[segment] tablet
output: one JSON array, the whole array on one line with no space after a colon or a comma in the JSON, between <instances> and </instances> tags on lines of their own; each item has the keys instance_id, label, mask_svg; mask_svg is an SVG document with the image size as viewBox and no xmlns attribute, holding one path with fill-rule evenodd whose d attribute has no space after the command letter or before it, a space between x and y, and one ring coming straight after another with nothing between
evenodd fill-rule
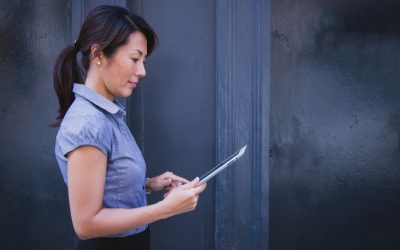
<instances>
[{"instance_id":1,"label":"tablet","mask_svg":"<svg viewBox=\"0 0 400 250\"><path fill-rule=\"evenodd\" d=\"M223 170L232 164L243 155L247 147L247 145L246 145L233 154L227 158L222 162L212 169L210 170L201 177L200 176L200 180L199 185L203 184Z\"/></svg>"}]
</instances>

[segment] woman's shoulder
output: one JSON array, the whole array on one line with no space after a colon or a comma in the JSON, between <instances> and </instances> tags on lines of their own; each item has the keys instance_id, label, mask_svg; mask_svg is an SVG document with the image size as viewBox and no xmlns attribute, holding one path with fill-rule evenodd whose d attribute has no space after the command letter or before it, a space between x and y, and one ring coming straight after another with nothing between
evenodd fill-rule
<instances>
[{"instance_id":1,"label":"woman's shoulder","mask_svg":"<svg viewBox=\"0 0 400 250\"><path fill-rule=\"evenodd\" d=\"M75 100L64 117L57 134L56 141L64 153L65 154L79 146L84 145L92 145L98 147L106 154L110 152L112 137L113 139L112 125L110 121L103 112L89 102Z\"/></svg>"},{"instance_id":2,"label":"woman's shoulder","mask_svg":"<svg viewBox=\"0 0 400 250\"><path fill-rule=\"evenodd\" d=\"M89 116L93 117L97 117L100 119L107 119L107 114L106 112L89 101L83 98L78 98L74 100L74 101L71 105L66 114L64 118L64 119L83 118Z\"/></svg>"},{"instance_id":3,"label":"woman's shoulder","mask_svg":"<svg viewBox=\"0 0 400 250\"><path fill-rule=\"evenodd\" d=\"M108 114L90 102L84 99L76 99L72 104L64 117L62 122L60 126L60 131L76 133L86 133L89 131L92 133L98 133L104 135L110 132L112 127Z\"/></svg>"}]
</instances>

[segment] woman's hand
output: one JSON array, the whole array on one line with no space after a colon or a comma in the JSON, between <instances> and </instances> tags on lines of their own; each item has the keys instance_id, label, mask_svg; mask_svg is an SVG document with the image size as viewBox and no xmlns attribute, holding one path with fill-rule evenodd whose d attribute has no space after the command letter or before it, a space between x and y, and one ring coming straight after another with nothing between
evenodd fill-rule
<instances>
[{"instance_id":1,"label":"woman's hand","mask_svg":"<svg viewBox=\"0 0 400 250\"><path fill-rule=\"evenodd\" d=\"M160 202L164 207L166 213L170 216L183 213L194 210L196 208L200 193L204 191L206 187L206 183L199 185L199 178L197 177L192 181L185 184L179 186L171 190L166 198Z\"/></svg>"},{"instance_id":2,"label":"woman's hand","mask_svg":"<svg viewBox=\"0 0 400 250\"><path fill-rule=\"evenodd\" d=\"M166 172L161 175L151 178L147 179L146 183L146 187L151 189L152 191L156 191L165 190L168 192L174 188L183 184L189 183L189 181L183 178L173 174L172 172Z\"/></svg>"}]
</instances>

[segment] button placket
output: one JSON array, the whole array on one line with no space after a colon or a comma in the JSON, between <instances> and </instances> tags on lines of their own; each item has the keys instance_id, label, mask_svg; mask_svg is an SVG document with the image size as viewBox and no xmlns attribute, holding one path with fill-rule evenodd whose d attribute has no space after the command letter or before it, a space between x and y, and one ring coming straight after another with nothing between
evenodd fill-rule
<instances>
[{"instance_id":1,"label":"button placket","mask_svg":"<svg viewBox=\"0 0 400 250\"><path fill-rule=\"evenodd\" d=\"M120 130L122 134L127 135L126 127L125 118L124 112L121 110L117 112L115 116L116 116L116 119L118 124L119 130Z\"/></svg>"}]
</instances>

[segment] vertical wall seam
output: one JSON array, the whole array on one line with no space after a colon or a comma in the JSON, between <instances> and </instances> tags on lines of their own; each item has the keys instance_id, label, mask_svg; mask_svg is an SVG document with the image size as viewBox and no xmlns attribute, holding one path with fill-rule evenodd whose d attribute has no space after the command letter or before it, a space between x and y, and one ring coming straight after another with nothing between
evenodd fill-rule
<instances>
[{"instance_id":1,"label":"vertical wall seam","mask_svg":"<svg viewBox=\"0 0 400 250\"><path fill-rule=\"evenodd\" d=\"M264 52L265 57L260 57L260 63L259 67L260 71L260 94L262 97L260 100L260 135L261 139L259 147L260 165L260 204L260 247L267 250L269 249L269 150L270 140L269 136L270 132L270 78L271 32L271 14L270 12L271 0L261 0L260 5L259 20L260 18L260 53Z\"/></svg>"},{"instance_id":2,"label":"vertical wall seam","mask_svg":"<svg viewBox=\"0 0 400 250\"><path fill-rule=\"evenodd\" d=\"M249 249L268 249L268 240L264 240L268 231L266 220L268 219L268 211L264 211L268 206L268 197L266 185L268 185L268 166L264 166L268 161L267 154L263 153L269 140L265 132L268 128L269 104L269 82L267 78L269 67L268 60L264 56L269 56L268 45L263 43L269 42L269 29L267 20L269 16L268 9L269 0L254 0L247 3L249 19L239 21L237 17L241 16L243 10L238 8L239 1L218 0L216 9L217 21L216 47L217 83L216 142L217 140L216 160L220 161L232 152L241 143L243 138L241 134L245 131L239 131L242 127L238 124L241 107L247 95L251 103L247 103L251 120L248 124L249 137L245 139L249 141L248 162L250 166L249 172L251 182L248 187L251 214L245 223L249 224L248 232L251 236ZM239 201L236 194L240 183L236 178L238 173L236 168L229 168L226 174L222 173L217 177L216 194L216 222L215 245L216 249L236 249L241 246L238 236L233 234L238 230L234 228L245 221L237 221L236 216L242 212L235 210ZM237 31L242 27L243 22L248 22L250 36L248 41L251 64L249 89L244 93L237 91L243 87L236 81L236 77L240 77L241 72L237 72L236 56L238 56L237 43L242 39Z\"/></svg>"},{"instance_id":3,"label":"vertical wall seam","mask_svg":"<svg viewBox=\"0 0 400 250\"><path fill-rule=\"evenodd\" d=\"M252 22L253 28L253 39L254 43L252 47L252 95L254 99L252 101L252 147L251 145L252 153L252 181L253 179L252 188L252 206L255 210L252 214L252 230L253 232L252 249L260 249L260 226L259 219L261 215L260 210L261 195L260 184L260 156L259 152L260 146L260 119L261 114L260 111L260 83L261 85L259 67L261 66L260 55L260 14L259 16L260 7L259 0L252 1L253 18Z\"/></svg>"},{"instance_id":4,"label":"vertical wall seam","mask_svg":"<svg viewBox=\"0 0 400 250\"><path fill-rule=\"evenodd\" d=\"M235 137L236 126L235 119L237 115L235 105L236 93L235 89L236 79L235 75L236 63L236 34L235 30L236 24L236 10L237 2L236 0L232 0L232 7L229 9L232 10L228 13L229 17L229 29L231 37L230 41L232 42L230 56L229 67L230 81L227 82L230 89L228 99L229 97L229 106L227 107L229 111L229 125L230 129L229 134L230 142L227 146L224 158L225 157L232 153L234 149L236 142L236 135ZM229 197L230 199L228 204L236 204L235 187L235 169L230 168L228 184L229 184ZM233 225L234 221L234 211L230 205L229 216L229 225ZM229 239L233 239L233 227L228 225L229 235ZM232 246L229 243L228 246Z\"/></svg>"},{"instance_id":5,"label":"vertical wall seam","mask_svg":"<svg viewBox=\"0 0 400 250\"><path fill-rule=\"evenodd\" d=\"M140 92L141 98L140 97L141 107L141 115L140 113L141 121L141 129L142 129L141 133L142 151L143 155L145 155L145 117L145 112L144 93L145 89L143 86ZM144 13L143 0L140 0L140 13L143 17Z\"/></svg>"},{"instance_id":6,"label":"vertical wall seam","mask_svg":"<svg viewBox=\"0 0 400 250\"><path fill-rule=\"evenodd\" d=\"M232 151L235 142L234 125L234 111L233 107L234 101L233 99L235 94L233 86L234 82L234 72L235 64L234 60L235 46L235 35L233 30L235 19L235 11L233 11L236 1L218 0L216 10L217 32L216 36L217 48L216 52L217 70L216 74L217 78L217 82L216 101L217 105L216 110L216 139L217 143L216 156L217 161L220 161L228 155ZM235 201L233 196L234 192L234 172L229 169L226 173L220 174L226 179L216 178L216 213L215 218L216 222L215 245L215 249L225 249L230 240L233 236L232 228L225 225L224 220L230 225L233 223L234 218L232 209L224 204L231 204Z\"/></svg>"}]
</instances>

